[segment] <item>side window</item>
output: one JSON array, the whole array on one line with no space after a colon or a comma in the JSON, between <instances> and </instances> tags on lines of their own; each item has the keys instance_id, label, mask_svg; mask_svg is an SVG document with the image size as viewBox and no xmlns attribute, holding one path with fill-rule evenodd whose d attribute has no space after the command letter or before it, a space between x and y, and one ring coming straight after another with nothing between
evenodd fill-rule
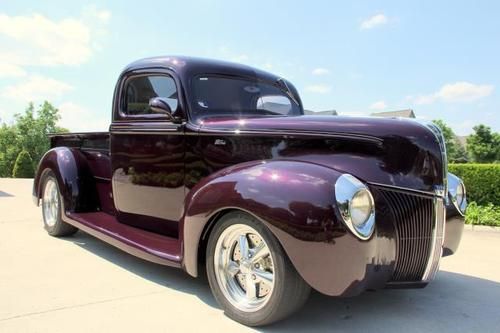
<instances>
[{"instance_id":1,"label":"side window","mask_svg":"<svg viewBox=\"0 0 500 333\"><path fill-rule=\"evenodd\" d=\"M134 76L128 79L125 84L125 93L122 98L122 113L126 115L137 116L144 115L157 114L149 107L149 103L152 98L161 97L164 102L168 104L173 113L176 111L178 104L177 92L175 82L172 77L164 75L143 75L139 76Z\"/></svg>"}]
</instances>

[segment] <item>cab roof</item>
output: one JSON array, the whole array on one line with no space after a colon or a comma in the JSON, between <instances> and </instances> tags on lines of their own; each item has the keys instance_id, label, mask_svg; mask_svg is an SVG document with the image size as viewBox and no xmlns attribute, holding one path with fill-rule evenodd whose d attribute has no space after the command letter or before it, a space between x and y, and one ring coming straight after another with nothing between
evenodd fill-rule
<instances>
[{"instance_id":1,"label":"cab roof","mask_svg":"<svg viewBox=\"0 0 500 333\"><path fill-rule=\"evenodd\" d=\"M165 68L173 71L184 81L198 74L206 74L239 75L249 77L255 77L261 79L272 81L279 80L279 76L242 64L218 60L181 56L158 56L137 60L125 67L124 72L134 70L158 68Z\"/></svg>"}]
</instances>

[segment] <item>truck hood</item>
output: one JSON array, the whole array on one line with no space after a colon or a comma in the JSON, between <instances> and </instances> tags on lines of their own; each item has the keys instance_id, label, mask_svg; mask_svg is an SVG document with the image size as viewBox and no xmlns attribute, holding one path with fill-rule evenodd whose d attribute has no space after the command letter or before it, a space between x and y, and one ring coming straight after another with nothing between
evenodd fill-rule
<instances>
[{"instance_id":1,"label":"truck hood","mask_svg":"<svg viewBox=\"0 0 500 333\"><path fill-rule=\"evenodd\" d=\"M442 153L444 149L440 144L439 135L429 127L414 120L394 118L324 116L298 116L296 117L277 117L234 119L205 119L200 129L201 132L227 135L263 137L261 136L283 137L288 143L295 140L293 145L285 143L283 147L272 156L275 158L301 160L325 166L344 172L348 172L367 182L381 185L394 186L433 193L438 189L443 188L446 171L445 159Z\"/></svg>"}]
</instances>

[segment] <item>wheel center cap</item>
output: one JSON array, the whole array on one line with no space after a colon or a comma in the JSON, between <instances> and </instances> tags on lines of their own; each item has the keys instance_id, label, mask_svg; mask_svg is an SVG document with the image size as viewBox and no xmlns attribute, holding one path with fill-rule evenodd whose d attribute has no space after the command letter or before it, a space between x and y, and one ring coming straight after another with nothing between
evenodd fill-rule
<instances>
[{"instance_id":1,"label":"wheel center cap","mask_svg":"<svg viewBox=\"0 0 500 333\"><path fill-rule=\"evenodd\" d=\"M240 270L243 274L247 274L251 272L252 268L250 261L246 260L242 260L240 264Z\"/></svg>"}]
</instances>

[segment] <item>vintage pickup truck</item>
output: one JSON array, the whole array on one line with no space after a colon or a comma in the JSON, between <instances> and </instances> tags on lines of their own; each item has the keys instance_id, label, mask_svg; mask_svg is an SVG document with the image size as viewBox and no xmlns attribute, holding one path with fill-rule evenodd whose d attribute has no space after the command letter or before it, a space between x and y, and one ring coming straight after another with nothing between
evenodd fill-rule
<instances>
[{"instance_id":1,"label":"vintage pickup truck","mask_svg":"<svg viewBox=\"0 0 500 333\"><path fill-rule=\"evenodd\" d=\"M391 287L423 287L436 276L441 257L456 252L462 234L466 205L465 188L460 179L447 172L446 150L442 134L436 126L412 120L330 116L304 116L302 102L294 86L282 77L239 64L184 57L157 57L137 61L127 66L119 78L115 89L109 133L72 133L51 135L52 148L41 159L34 183L33 196L37 205L41 202L45 229L53 236L68 236L80 229L134 255L156 263L181 268L193 276L199 276L201 267L205 267L213 294L228 316L247 325L265 325L284 318L305 303L311 288L331 296L352 296L367 290Z\"/></svg>"}]
</instances>

